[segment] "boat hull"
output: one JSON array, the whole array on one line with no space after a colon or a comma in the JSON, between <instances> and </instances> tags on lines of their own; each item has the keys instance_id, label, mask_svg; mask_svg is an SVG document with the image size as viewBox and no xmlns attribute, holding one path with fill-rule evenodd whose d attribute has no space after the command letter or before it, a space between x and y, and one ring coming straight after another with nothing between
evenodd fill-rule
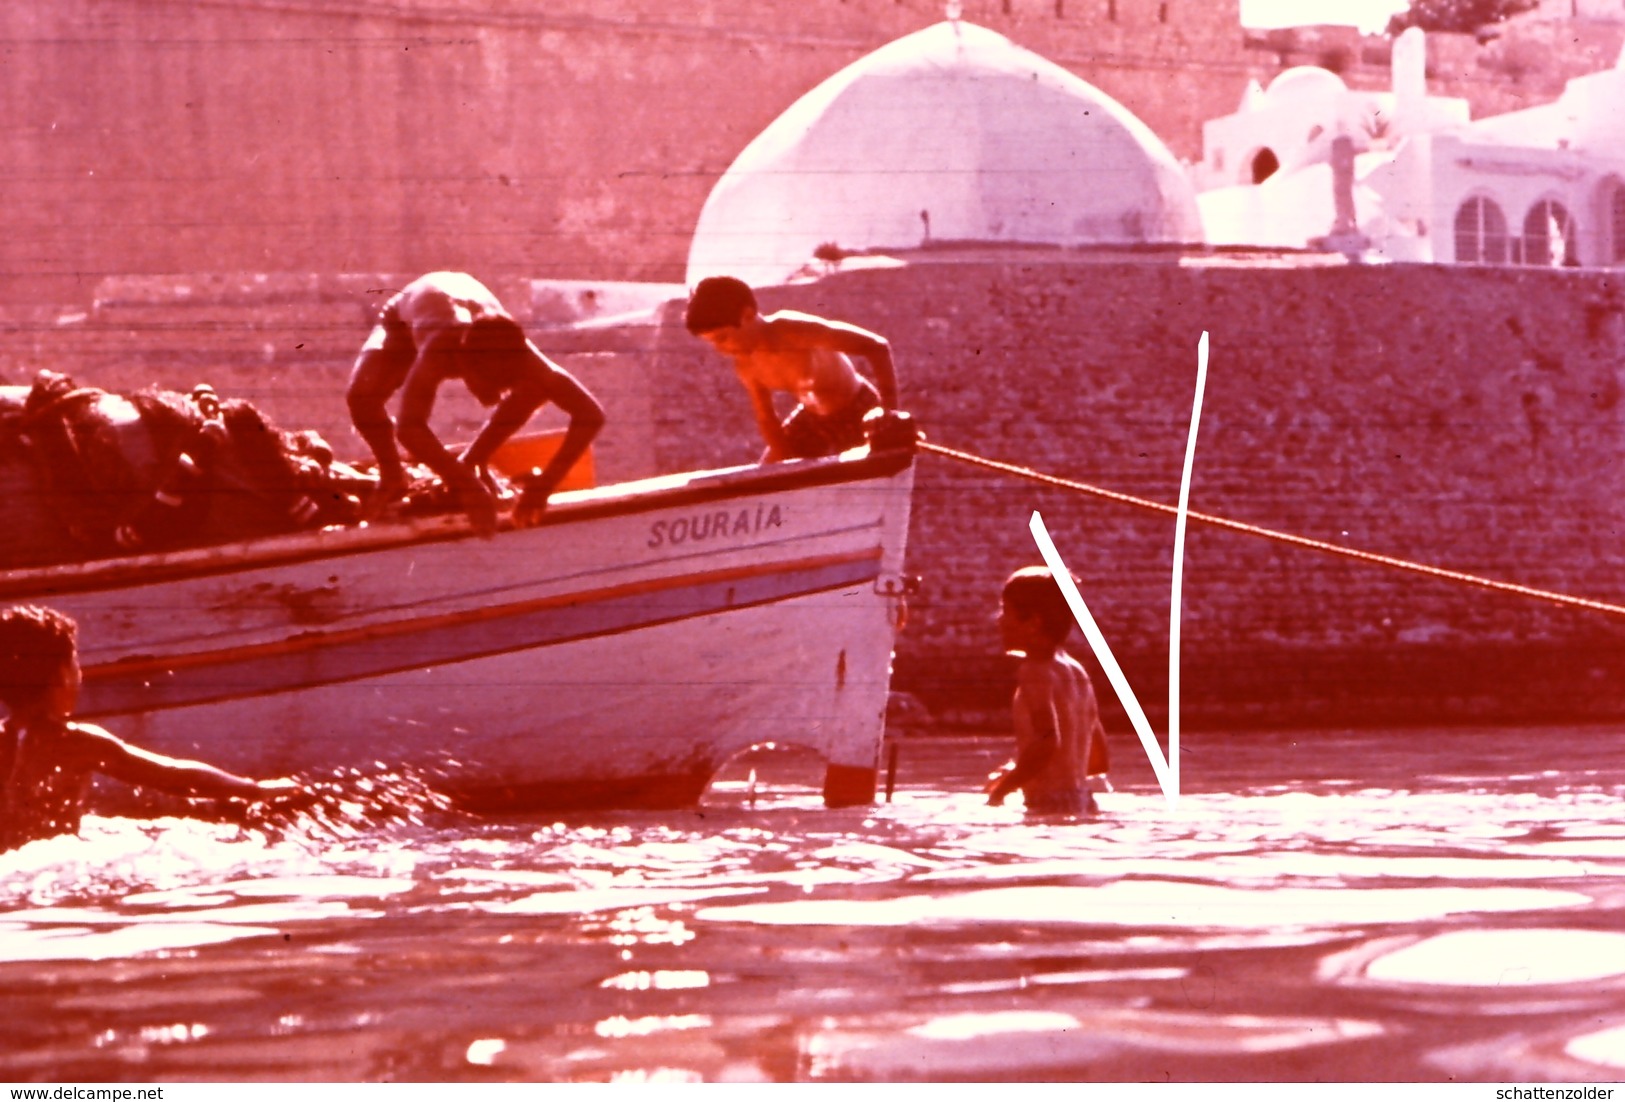
<instances>
[{"instance_id":1,"label":"boat hull","mask_svg":"<svg viewBox=\"0 0 1625 1102\"><path fill-rule=\"evenodd\" d=\"M541 525L476 539L461 518L436 518L84 565L10 573L2 584L9 603L50 603L78 620L85 679L80 714L145 747L259 777L399 766L433 771L459 804L488 813L574 807L668 807L692 804L730 756L767 742L811 748L828 762L824 796L834 805L872 801L896 629L901 621L903 555L912 480L912 453L859 451L839 458L691 474L556 496Z\"/></svg>"}]
</instances>

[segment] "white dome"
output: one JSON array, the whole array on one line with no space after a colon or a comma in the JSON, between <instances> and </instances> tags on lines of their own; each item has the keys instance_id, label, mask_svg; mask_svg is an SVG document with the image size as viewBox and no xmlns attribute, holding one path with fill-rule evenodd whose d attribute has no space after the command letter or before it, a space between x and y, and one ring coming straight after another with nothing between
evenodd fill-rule
<instances>
[{"instance_id":1,"label":"white dome","mask_svg":"<svg viewBox=\"0 0 1625 1102\"><path fill-rule=\"evenodd\" d=\"M962 22L944 22L893 42L835 74L796 102L749 144L713 189L702 210L690 250L687 280L727 273L757 285L781 282L811 263L815 248L826 242L851 250L914 248L934 240L1068 245L1200 241L1202 236L1193 190L1175 159L1158 138L1126 109L1086 82L990 30Z\"/></svg>"},{"instance_id":2,"label":"white dome","mask_svg":"<svg viewBox=\"0 0 1625 1102\"><path fill-rule=\"evenodd\" d=\"M1345 83L1337 74L1319 66L1297 66L1285 70L1276 76L1269 85L1266 94L1272 102L1292 102L1307 98L1337 101L1347 94L1348 89Z\"/></svg>"}]
</instances>

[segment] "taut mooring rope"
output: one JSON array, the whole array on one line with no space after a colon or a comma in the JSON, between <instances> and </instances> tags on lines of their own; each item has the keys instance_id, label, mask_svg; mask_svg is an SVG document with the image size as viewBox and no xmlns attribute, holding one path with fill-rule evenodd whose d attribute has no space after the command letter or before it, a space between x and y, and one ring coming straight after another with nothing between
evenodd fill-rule
<instances>
[{"instance_id":1,"label":"taut mooring rope","mask_svg":"<svg viewBox=\"0 0 1625 1102\"><path fill-rule=\"evenodd\" d=\"M1625 616L1625 606L1510 583L1346 547L1315 539L1285 533L1217 516L1190 510L1187 515L1191 521L1365 562L1482 588L1541 600L1560 605ZM1001 462L923 440L918 443L919 448L957 461L1037 482L1172 516L1178 514L1175 506L1044 473L1028 468Z\"/></svg>"}]
</instances>

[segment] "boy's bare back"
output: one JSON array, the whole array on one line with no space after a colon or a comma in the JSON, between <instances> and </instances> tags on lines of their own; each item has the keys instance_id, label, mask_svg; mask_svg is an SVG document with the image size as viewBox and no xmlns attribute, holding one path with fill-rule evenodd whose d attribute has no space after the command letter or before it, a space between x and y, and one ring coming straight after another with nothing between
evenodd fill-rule
<instances>
[{"instance_id":1,"label":"boy's bare back","mask_svg":"<svg viewBox=\"0 0 1625 1102\"><path fill-rule=\"evenodd\" d=\"M1050 656L1025 658L1020 664L1013 716L1018 751L1049 728L1054 730L1058 742L1042 770L1021 785L1028 810L1041 810L1047 806L1066 807L1083 800L1088 794L1087 775L1091 740L1104 737L1092 683L1082 665L1063 651Z\"/></svg>"}]
</instances>

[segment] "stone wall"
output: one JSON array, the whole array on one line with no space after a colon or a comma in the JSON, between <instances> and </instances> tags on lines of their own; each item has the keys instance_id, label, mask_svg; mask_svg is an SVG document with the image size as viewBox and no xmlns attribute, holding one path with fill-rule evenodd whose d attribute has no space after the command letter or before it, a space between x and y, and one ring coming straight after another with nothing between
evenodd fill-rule
<instances>
[{"instance_id":1,"label":"stone wall","mask_svg":"<svg viewBox=\"0 0 1625 1102\"><path fill-rule=\"evenodd\" d=\"M876 47L943 19L942 0L707 0L677 6L643 0L16 0L0 6L0 95L9 119L0 139L7 232L0 236L0 315L20 303L86 303L106 276L235 272L474 271L491 282L513 277L682 281L691 232L710 187L747 143L800 95ZM1196 156L1202 117L1236 103L1258 57L1242 48L1236 0L969 0L964 14L1057 61L1126 103L1183 156Z\"/></svg>"},{"instance_id":2,"label":"stone wall","mask_svg":"<svg viewBox=\"0 0 1625 1102\"><path fill-rule=\"evenodd\" d=\"M792 307L848 320L886 334L896 347L905 401L934 442L1172 505L1177 496L1202 331L1210 333L1211 359L1191 496L1192 509L1400 559L1615 603L1625 603L1621 453L1625 338L1619 277L1584 273L1299 262L1282 265L1098 257L1061 262L1035 258L858 272L763 294L764 308ZM1194 524L1187 543L1182 650L1185 715L1215 725L1625 716L1625 620L1375 566ZM1038 559L1026 523L1039 510L1147 710L1159 712L1165 698L1173 519L925 455L921 460L909 562L925 581L897 660L898 681L941 715L974 714L1009 690L991 621L1004 575ZM655 393L657 460L665 469L748 461L759 445L741 390L724 365L680 330L672 307L648 376Z\"/></svg>"},{"instance_id":3,"label":"stone wall","mask_svg":"<svg viewBox=\"0 0 1625 1102\"><path fill-rule=\"evenodd\" d=\"M751 139L797 98L864 53L944 18L942 0L703 0L678 6L647 0L94 0L15 0L0 6L0 97L9 112L0 140L7 233L0 236L0 320L28 304L87 304L103 278L205 272L342 272L468 269L493 282L522 277L681 282L694 221L714 181ZM1057 62L1124 103L1185 160L1199 158L1201 121L1234 111L1249 78L1266 83L1289 64L1331 64L1356 87L1388 87L1386 40L1320 30L1242 34L1238 0L963 0L964 15ZM1565 78L1612 64L1623 28L1584 22L1518 25L1490 44L1445 35L1430 50L1433 92L1467 96L1478 116L1553 100Z\"/></svg>"}]
</instances>

